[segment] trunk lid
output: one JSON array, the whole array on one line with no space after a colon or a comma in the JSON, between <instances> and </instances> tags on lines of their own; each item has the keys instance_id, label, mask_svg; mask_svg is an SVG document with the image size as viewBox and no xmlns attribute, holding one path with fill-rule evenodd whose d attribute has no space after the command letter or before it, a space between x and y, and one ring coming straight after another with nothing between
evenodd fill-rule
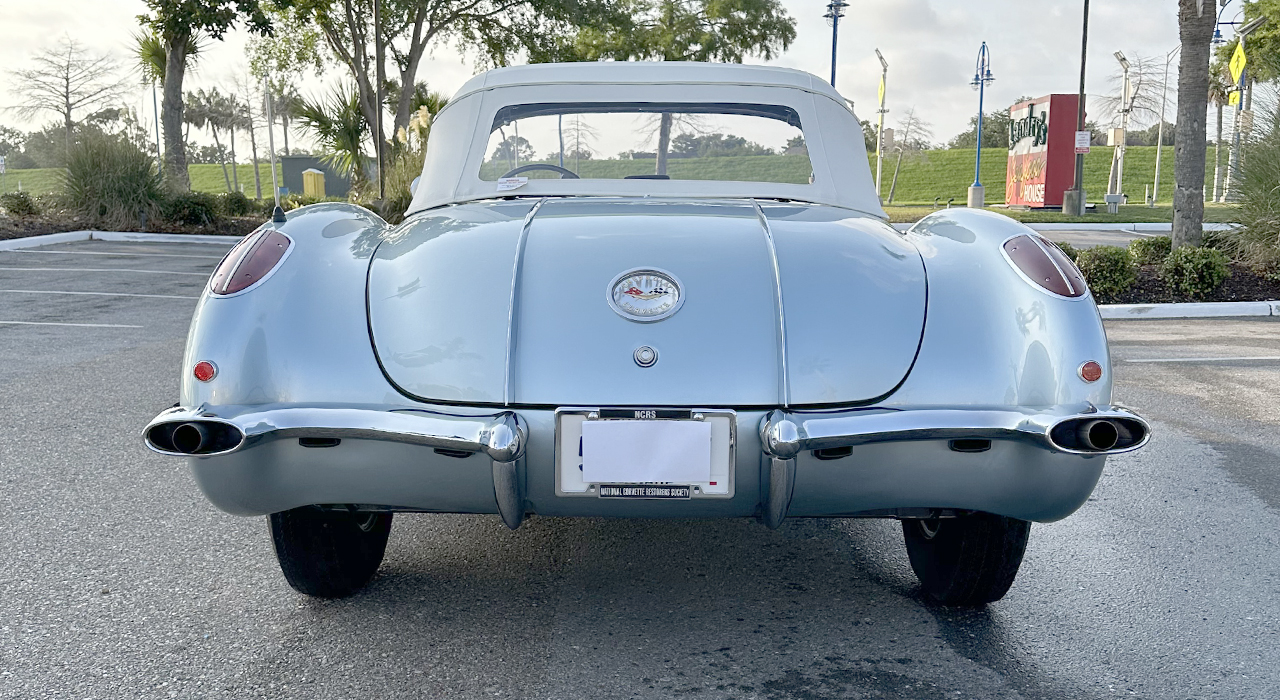
<instances>
[{"instance_id":1,"label":"trunk lid","mask_svg":"<svg viewBox=\"0 0 1280 700\"><path fill-rule=\"evenodd\" d=\"M425 400L555 406L765 406L869 402L892 391L909 372L922 334L925 304L925 271L916 250L884 223L835 207L762 203L760 211L749 201L665 201L584 199L546 200L525 226L531 202L459 206L410 221L377 250L371 267L369 287L370 324L377 353L389 378L407 393ZM678 283L682 303L672 315L652 323L627 319L610 304L610 284L623 273L638 268L666 271ZM634 355L642 345L657 350L657 363L641 368Z\"/></svg>"}]
</instances>

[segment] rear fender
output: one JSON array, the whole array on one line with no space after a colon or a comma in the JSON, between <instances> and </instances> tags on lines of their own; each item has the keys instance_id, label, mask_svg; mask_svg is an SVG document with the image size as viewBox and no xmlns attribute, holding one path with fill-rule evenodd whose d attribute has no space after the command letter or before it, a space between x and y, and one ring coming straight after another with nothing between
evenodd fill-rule
<instances>
[{"instance_id":1,"label":"rear fender","mask_svg":"<svg viewBox=\"0 0 1280 700\"><path fill-rule=\"evenodd\" d=\"M387 234L388 224L367 209L344 203L325 203L292 210L284 224L269 224L292 239L290 252L270 275L245 292L229 296L212 295L206 285L193 316L182 369L181 404L185 406L277 403L346 402L355 403L388 402L397 395L379 372L369 339L364 301L364 287L370 256ZM200 361L213 362L218 374L209 382L196 381L191 370Z\"/></svg>"},{"instance_id":2,"label":"rear fender","mask_svg":"<svg viewBox=\"0 0 1280 700\"><path fill-rule=\"evenodd\" d=\"M1111 403L1112 377L1105 332L1091 292L1071 299L1053 294L1026 280L1005 257L1001 246L1012 237L1035 232L1009 217L979 210L949 209L925 217L905 234L923 255L929 287L925 333L915 366L902 386L883 405L922 406L1013 406L1029 408L1102 406ZM1087 384L1077 373L1082 363L1094 359L1104 368L1101 380Z\"/></svg>"}]
</instances>

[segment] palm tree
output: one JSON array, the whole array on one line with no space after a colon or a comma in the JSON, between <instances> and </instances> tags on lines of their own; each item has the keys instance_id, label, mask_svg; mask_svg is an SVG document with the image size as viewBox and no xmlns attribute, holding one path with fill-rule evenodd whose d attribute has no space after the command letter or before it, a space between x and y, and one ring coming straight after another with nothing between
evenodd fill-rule
<instances>
[{"instance_id":1,"label":"palm tree","mask_svg":"<svg viewBox=\"0 0 1280 700\"><path fill-rule=\"evenodd\" d=\"M311 133L323 152L325 162L350 178L353 189L364 182L364 162L363 147L368 131L368 125L361 110L358 89L353 85L336 86L327 96L316 99L304 99L298 111L298 119L303 128Z\"/></svg>"},{"instance_id":2,"label":"palm tree","mask_svg":"<svg viewBox=\"0 0 1280 700\"><path fill-rule=\"evenodd\" d=\"M203 89L187 93L184 101L187 106L184 112L184 120L197 128L208 128L215 142L221 164L227 191L231 191L231 182L226 163L225 153L219 138L219 129L225 125L224 99L218 89L214 88L207 92Z\"/></svg>"},{"instance_id":3,"label":"palm tree","mask_svg":"<svg viewBox=\"0 0 1280 700\"><path fill-rule=\"evenodd\" d=\"M1209 81L1208 99L1216 108L1216 124L1214 186L1211 201L1217 202L1221 200L1224 174L1221 167L1221 144L1223 136L1223 116L1224 106L1228 101L1232 86L1228 66L1220 59L1213 62L1210 68Z\"/></svg>"}]
</instances>

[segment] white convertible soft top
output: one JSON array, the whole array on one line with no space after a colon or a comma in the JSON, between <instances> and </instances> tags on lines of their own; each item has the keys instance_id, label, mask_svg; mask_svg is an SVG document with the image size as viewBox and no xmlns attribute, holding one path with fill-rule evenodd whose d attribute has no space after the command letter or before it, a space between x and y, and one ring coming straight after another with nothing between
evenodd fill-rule
<instances>
[{"instance_id":1,"label":"white convertible soft top","mask_svg":"<svg viewBox=\"0 0 1280 700\"><path fill-rule=\"evenodd\" d=\"M469 80L437 116L431 128L422 178L406 214L449 204L505 196L650 196L705 198L745 197L798 200L840 206L885 218L871 180L861 125L843 98L829 84L808 73L787 68L684 62L586 62L562 64L538 64L490 70ZM479 179L495 114L504 107L525 104L611 101L768 104L789 107L799 115L814 174L812 184L698 180L532 179L518 190L498 193L495 182Z\"/></svg>"}]
</instances>

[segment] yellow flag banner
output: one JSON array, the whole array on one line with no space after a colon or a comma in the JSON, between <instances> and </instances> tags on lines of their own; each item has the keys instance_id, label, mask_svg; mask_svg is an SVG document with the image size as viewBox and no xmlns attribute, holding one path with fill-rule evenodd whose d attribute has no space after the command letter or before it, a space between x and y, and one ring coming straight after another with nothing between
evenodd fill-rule
<instances>
[{"instance_id":1,"label":"yellow flag banner","mask_svg":"<svg viewBox=\"0 0 1280 700\"><path fill-rule=\"evenodd\" d=\"M882 77L879 83L878 92L878 99L882 104L885 96L885 81L883 77Z\"/></svg>"},{"instance_id":2,"label":"yellow flag banner","mask_svg":"<svg viewBox=\"0 0 1280 700\"><path fill-rule=\"evenodd\" d=\"M1234 84L1239 84L1242 75L1247 63L1247 59L1243 45L1243 42L1239 42L1229 62L1229 69Z\"/></svg>"}]
</instances>

